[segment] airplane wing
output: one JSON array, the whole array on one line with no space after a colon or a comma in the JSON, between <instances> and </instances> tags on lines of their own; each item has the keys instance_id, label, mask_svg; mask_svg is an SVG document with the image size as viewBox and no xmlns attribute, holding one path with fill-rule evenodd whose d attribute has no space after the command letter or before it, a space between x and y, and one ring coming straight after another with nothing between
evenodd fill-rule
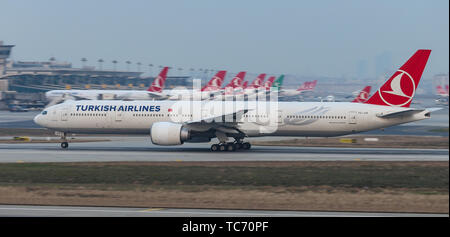
<instances>
[{"instance_id":1,"label":"airplane wing","mask_svg":"<svg viewBox=\"0 0 450 237\"><path fill-rule=\"evenodd\" d=\"M207 131L212 129L218 131L225 133L235 134L242 133L237 127L238 122L242 117L245 114L250 110L248 109L237 110L237 111L221 115L210 116L196 120L186 122L184 125L194 131L201 132Z\"/></svg>"},{"instance_id":2,"label":"airplane wing","mask_svg":"<svg viewBox=\"0 0 450 237\"><path fill-rule=\"evenodd\" d=\"M244 109L221 115L210 116L196 120L190 121L186 123L188 124L235 124L241 119L243 115L249 111L249 109Z\"/></svg>"}]
</instances>

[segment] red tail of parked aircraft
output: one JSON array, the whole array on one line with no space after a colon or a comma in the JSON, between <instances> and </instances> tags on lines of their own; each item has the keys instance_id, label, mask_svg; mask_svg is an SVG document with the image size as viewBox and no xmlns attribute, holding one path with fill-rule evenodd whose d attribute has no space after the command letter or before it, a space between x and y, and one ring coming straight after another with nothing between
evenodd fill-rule
<instances>
[{"instance_id":1,"label":"red tail of parked aircraft","mask_svg":"<svg viewBox=\"0 0 450 237\"><path fill-rule=\"evenodd\" d=\"M371 88L371 86L367 86L362 90L361 90L357 97L351 102L359 103L362 103L368 100Z\"/></svg>"},{"instance_id":2,"label":"red tail of parked aircraft","mask_svg":"<svg viewBox=\"0 0 450 237\"><path fill-rule=\"evenodd\" d=\"M165 80L166 80L169 67L164 67L160 73L154 80L147 90L147 91L161 93L164 87Z\"/></svg>"}]
</instances>

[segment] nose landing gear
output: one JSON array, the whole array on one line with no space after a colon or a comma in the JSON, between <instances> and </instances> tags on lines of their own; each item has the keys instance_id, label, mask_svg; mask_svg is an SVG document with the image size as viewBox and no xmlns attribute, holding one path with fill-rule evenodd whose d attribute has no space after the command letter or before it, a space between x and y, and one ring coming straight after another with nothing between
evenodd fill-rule
<instances>
[{"instance_id":1,"label":"nose landing gear","mask_svg":"<svg viewBox=\"0 0 450 237\"><path fill-rule=\"evenodd\" d=\"M61 140L62 140L61 144L61 148L66 149L67 149L69 145L67 141L67 137L66 139L67 134L68 133L65 132L61 133Z\"/></svg>"}]
</instances>

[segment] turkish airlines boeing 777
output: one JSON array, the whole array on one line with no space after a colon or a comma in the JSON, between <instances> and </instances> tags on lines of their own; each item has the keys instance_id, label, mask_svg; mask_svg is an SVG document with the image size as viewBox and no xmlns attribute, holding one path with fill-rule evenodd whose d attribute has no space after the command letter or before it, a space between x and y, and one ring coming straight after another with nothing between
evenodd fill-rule
<instances>
[{"instance_id":1,"label":"turkish airlines boeing 777","mask_svg":"<svg viewBox=\"0 0 450 237\"><path fill-rule=\"evenodd\" d=\"M380 89L364 103L340 102L279 102L275 100L263 101L122 101L106 100L72 101L49 107L33 119L36 123L49 129L61 132L64 142L60 145L64 148L68 147L66 135L72 133L89 133L148 134L154 144L167 146L174 145L180 145L186 142L207 142L216 137L220 142L211 146L211 151L233 151L239 149L250 149L250 143L242 141L247 137L266 136L292 136L325 137L345 135L377 129L430 118L430 114L437 109L415 109L409 107L415 93L430 54L431 50L418 50ZM230 138L234 138L235 142L229 142Z\"/></svg>"}]
</instances>

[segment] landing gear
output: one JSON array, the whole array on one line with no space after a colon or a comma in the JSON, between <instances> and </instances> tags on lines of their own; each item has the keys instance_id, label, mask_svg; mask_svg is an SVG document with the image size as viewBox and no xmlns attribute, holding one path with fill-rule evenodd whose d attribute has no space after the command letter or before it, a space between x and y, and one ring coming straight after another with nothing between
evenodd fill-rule
<instances>
[{"instance_id":1,"label":"landing gear","mask_svg":"<svg viewBox=\"0 0 450 237\"><path fill-rule=\"evenodd\" d=\"M67 134L68 133L64 132L62 133L61 134L61 140L63 140L63 142L61 144L61 148L66 149L67 149L69 145L67 141L67 137L66 139Z\"/></svg>"},{"instance_id":2,"label":"landing gear","mask_svg":"<svg viewBox=\"0 0 450 237\"><path fill-rule=\"evenodd\" d=\"M213 152L220 151L226 151L230 152L235 151L242 149L242 150L246 150L250 149L251 146L250 143L246 142L245 143L239 142L234 142L236 143L231 142L229 143L225 143L215 144L211 145L211 151L215 151Z\"/></svg>"},{"instance_id":3,"label":"landing gear","mask_svg":"<svg viewBox=\"0 0 450 237\"><path fill-rule=\"evenodd\" d=\"M226 151L230 152L242 149L246 150L250 149L251 145L247 142L243 142L243 138L245 137L245 134L241 133L232 137L236 140L233 142L227 142L228 138L227 134L224 132L220 131L216 131L215 134L219 141L219 144L213 144L211 147L211 151Z\"/></svg>"},{"instance_id":4,"label":"landing gear","mask_svg":"<svg viewBox=\"0 0 450 237\"><path fill-rule=\"evenodd\" d=\"M62 142L61 144L61 148L66 149L68 148L68 142Z\"/></svg>"},{"instance_id":5,"label":"landing gear","mask_svg":"<svg viewBox=\"0 0 450 237\"><path fill-rule=\"evenodd\" d=\"M211 147L211 151L215 151L214 152L219 150L219 145L217 144L213 144Z\"/></svg>"}]
</instances>

